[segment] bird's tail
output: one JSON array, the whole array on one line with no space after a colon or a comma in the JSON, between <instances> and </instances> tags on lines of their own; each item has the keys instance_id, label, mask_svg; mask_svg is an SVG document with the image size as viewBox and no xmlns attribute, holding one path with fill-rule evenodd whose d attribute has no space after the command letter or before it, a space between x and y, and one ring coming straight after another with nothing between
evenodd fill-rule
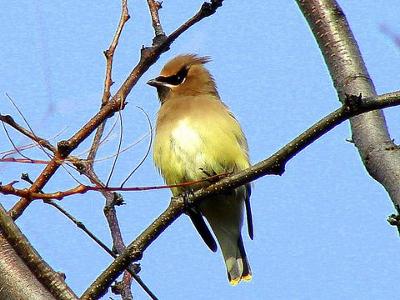
<instances>
[{"instance_id":1,"label":"bird's tail","mask_svg":"<svg viewBox=\"0 0 400 300\"><path fill-rule=\"evenodd\" d=\"M229 195L219 195L204 201L201 205L201 209L212 229L217 239L221 249L226 266L229 283L236 286L241 280L250 281L252 276L251 271L244 247L241 232L243 217L244 204L243 197L237 197L236 192Z\"/></svg>"},{"instance_id":2,"label":"bird's tail","mask_svg":"<svg viewBox=\"0 0 400 300\"><path fill-rule=\"evenodd\" d=\"M233 247L234 243L230 245L229 249L221 246L226 266L229 283L234 286L238 284L241 280L250 281L252 277L252 275L250 267L245 251L241 235L237 241L237 246L235 250Z\"/></svg>"}]
</instances>

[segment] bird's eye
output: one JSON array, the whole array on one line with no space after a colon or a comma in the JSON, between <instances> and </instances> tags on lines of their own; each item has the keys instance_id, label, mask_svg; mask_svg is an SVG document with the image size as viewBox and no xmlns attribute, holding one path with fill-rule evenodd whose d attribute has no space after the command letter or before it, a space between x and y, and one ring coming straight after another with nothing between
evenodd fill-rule
<instances>
[{"instance_id":1,"label":"bird's eye","mask_svg":"<svg viewBox=\"0 0 400 300\"><path fill-rule=\"evenodd\" d=\"M178 85L182 83L186 77L188 72L188 68L186 67L182 67L175 75L169 76L168 77L160 76L156 79L159 81L164 82L168 84L177 86Z\"/></svg>"}]
</instances>

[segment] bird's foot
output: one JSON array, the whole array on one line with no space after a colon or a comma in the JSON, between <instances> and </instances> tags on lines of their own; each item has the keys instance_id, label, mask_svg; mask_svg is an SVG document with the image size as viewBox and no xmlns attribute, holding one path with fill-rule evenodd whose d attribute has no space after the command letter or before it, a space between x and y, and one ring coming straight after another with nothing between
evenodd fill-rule
<instances>
[{"instance_id":1,"label":"bird's foot","mask_svg":"<svg viewBox=\"0 0 400 300\"><path fill-rule=\"evenodd\" d=\"M182 194L183 199L184 203L184 208L186 214L193 206L193 204L191 200L191 197L193 197L194 191L193 189L189 189L185 191Z\"/></svg>"}]
</instances>

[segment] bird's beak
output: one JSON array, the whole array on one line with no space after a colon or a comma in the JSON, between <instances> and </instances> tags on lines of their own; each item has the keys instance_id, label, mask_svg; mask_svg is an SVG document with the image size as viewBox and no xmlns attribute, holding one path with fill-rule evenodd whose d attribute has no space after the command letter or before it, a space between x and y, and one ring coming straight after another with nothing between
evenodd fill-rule
<instances>
[{"instance_id":1,"label":"bird's beak","mask_svg":"<svg viewBox=\"0 0 400 300\"><path fill-rule=\"evenodd\" d=\"M158 88L156 87L160 87L164 86L164 83L160 81L157 80L157 78L153 79L152 79L147 82L148 85L152 86Z\"/></svg>"}]
</instances>

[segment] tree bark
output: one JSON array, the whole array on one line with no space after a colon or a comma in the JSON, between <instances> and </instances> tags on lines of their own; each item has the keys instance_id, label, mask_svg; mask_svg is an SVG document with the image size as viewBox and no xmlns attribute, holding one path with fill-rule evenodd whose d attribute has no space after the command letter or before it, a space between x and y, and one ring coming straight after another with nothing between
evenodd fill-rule
<instances>
[{"instance_id":1,"label":"tree bark","mask_svg":"<svg viewBox=\"0 0 400 300\"><path fill-rule=\"evenodd\" d=\"M333 0L298 0L296 1L309 24L327 65L335 88L341 102L345 101L346 95L362 95L362 97L372 97L377 95L372 80L369 75L354 37L344 14L337 2ZM352 117L350 121L353 141L368 172L372 177L384 186L397 210L400 206L400 149L391 139L387 128L383 111L377 110Z\"/></svg>"},{"instance_id":2,"label":"tree bark","mask_svg":"<svg viewBox=\"0 0 400 300\"><path fill-rule=\"evenodd\" d=\"M17 300L25 299L26 300L32 299L33 300L48 300L55 299L52 295L35 277L19 257L4 237L0 234L0 299Z\"/></svg>"}]
</instances>

